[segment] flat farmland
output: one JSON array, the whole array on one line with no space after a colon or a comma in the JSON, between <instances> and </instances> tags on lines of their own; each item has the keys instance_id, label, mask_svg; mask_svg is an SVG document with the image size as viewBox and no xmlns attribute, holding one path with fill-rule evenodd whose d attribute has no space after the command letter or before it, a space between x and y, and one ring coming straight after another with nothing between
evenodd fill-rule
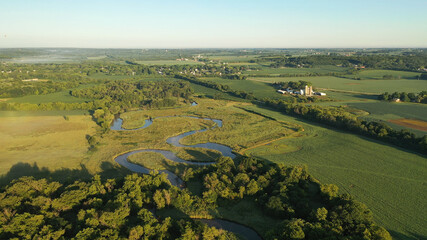
<instances>
[{"instance_id":1,"label":"flat farmland","mask_svg":"<svg viewBox=\"0 0 427 240\"><path fill-rule=\"evenodd\" d=\"M425 226L425 216L427 216L427 208L425 200L427 196L427 165L425 156L420 155L376 141L352 134L331 129L319 125L304 121L270 110L258 107L248 106L247 108L278 120L303 125L304 131L301 136L282 139L272 144L263 146L246 151L246 154L260 157L266 160L289 165L307 165L311 173L323 183L332 183L338 185L342 193L349 193L358 200L366 203L373 212L377 222L387 228L393 236L402 239L417 239L421 236L427 235L427 230Z\"/></svg>"},{"instance_id":2,"label":"flat farmland","mask_svg":"<svg viewBox=\"0 0 427 240\"><path fill-rule=\"evenodd\" d=\"M296 74L317 73L323 74L335 72L336 73L343 73L348 70L349 70L349 68L333 66L331 65L322 66L311 68L284 68L286 67L278 68L272 68L265 66L261 66L261 69L257 70L247 70L243 72L243 74L248 75L266 75L277 76L281 74ZM267 64L269 63L265 63L263 64Z\"/></svg>"},{"instance_id":3,"label":"flat farmland","mask_svg":"<svg viewBox=\"0 0 427 240\"><path fill-rule=\"evenodd\" d=\"M185 61L169 60L147 60L145 61L136 61L136 63L146 65L201 65L205 63L201 62L200 62L192 60Z\"/></svg>"},{"instance_id":4,"label":"flat farmland","mask_svg":"<svg viewBox=\"0 0 427 240\"><path fill-rule=\"evenodd\" d=\"M45 167L51 170L55 170L63 168L72 169L79 169L82 162L85 158L89 146L86 137L95 133L96 127L90 116L80 115L67 115L70 120L65 120L64 115L40 116L23 115L13 116L11 112L9 116L0 116L0 175L6 174L13 165L20 163L37 164L38 167Z\"/></svg>"},{"instance_id":5,"label":"flat farmland","mask_svg":"<svg viewBox=\"0 0 427 240\"><path fill-rule=\"evenodd\" d=\"M272 78L264 77L250 77L249 80L253 81L257 81L269 83L280 82L295 81L302 80L311 82L315 88L330 89L366 93L379 94L385 92L413 92L417 93L423 90L427 90L427 81L423 80L418 80L414 79L410 80L406 79L394 80L354 80L346 78L342 78L330 76L320 76L318 77L276 77Z\"/></svg>"}]
</instances>

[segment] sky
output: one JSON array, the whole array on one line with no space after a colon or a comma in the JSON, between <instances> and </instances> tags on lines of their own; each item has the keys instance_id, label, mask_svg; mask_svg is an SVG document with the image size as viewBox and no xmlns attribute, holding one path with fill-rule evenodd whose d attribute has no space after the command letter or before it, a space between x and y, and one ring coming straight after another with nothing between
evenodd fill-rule
<instances>
[{"instance_id":1,"label":"sky","mask_svg":"<svg viewBox=\"0 0 427 240\"><path fill-rule=\"evenodd\" d=\"M71 47L94 48L355 48L398 47L427 47L427 0L291 0L172 0L15 0L0 0L0 48L23 47Z\"/></svg>"}]
</instances>

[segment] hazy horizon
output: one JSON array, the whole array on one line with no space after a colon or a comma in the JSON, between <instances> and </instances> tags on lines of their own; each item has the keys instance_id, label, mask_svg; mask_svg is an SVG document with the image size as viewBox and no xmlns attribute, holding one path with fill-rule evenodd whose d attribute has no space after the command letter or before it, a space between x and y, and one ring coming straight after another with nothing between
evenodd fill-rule
<instances>
[{"instance_id":1,"label":"hazy horizon","mask_svg":"<svg viewBox=\"0 0 427 240\"><path fill-rule=\"evenodd\" d=\"M417 0L404 1L398 0L387 1L383 0L371 1L346 2L333 0L325 1L306 0L302 1L267 0L262 2L237 0L231 2L222 0L213 2L183 1L172 1L152 2L128 0L124 1L101 1L97 0L88 2L80 0L68 2L48 0L42 1L16 0L2 3L0 11L0 48L105 48L148 49L235 48L389 48L427 48L427 16L423 13L427 6L427 1Z\"/></svg>"}]
</instances>

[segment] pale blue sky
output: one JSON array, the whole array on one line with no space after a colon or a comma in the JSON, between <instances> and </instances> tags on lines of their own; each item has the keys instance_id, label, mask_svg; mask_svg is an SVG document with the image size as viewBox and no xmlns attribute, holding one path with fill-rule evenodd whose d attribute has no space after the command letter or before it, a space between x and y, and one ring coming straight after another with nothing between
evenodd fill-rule
<instances>
[{"instance_id":1,"label":"pale blue sky","mask_svg":"<svg viewBox=\"0 0 427 240\"><path fill-rule=\"evenodd\" d=\"M427 47L427 0L360 0L356 1L340 0L213 0L167 0L161 1L107 0L0 0L0 47L86 47L109 48L179 48L224 47L238 48L261 47L289 48L301 47Z\"/></svg>"}]
</instances>

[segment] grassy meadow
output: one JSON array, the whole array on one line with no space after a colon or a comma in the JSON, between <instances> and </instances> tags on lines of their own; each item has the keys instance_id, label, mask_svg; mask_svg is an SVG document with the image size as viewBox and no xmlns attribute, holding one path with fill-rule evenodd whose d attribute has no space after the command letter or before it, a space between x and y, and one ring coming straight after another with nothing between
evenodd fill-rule
<instances>
[{"instance_id":1,"label":"grassy meadow","mask_svg":"<svg viewBox=\"0 0 427 240\"><path fill-rule=\"evenodd\" d=\"M0 175L6 174L13 165L20 163L37 164L40 168L45 167L51 170L55 170L63 168L74 169L80 168L80 165L87 156L86 154L89 146L86 137L88 135L93 135L96 130L96 126L89 115L67 115L70 120L65 120L64 115L53 114L44 116L19 113L3 112L0 118Z\"/></svg>"},{"instance_id":2,"label":"grassy meadow","mask_svg":"<svg viewBox=\"0 0 427 240\"><path fill-rule=\"evenodd\" d=\"M263 75L278 76L281 74L296 74L317 73L323 74L335 72L336 73L343 73L350 69L349 68L333 66L331 65L322 66L311 68L273 68L268 67L269 62L268 64L267 62L267 66L261 65L257 65L261 68L260 69L254 70L247 70L243 72L243 74L248 75Z\"/></svg>"},{"instance_id":3,"label":"grassy meadow","mask_svg":"<svg viewBox=\"0 0 427 240\"><path fill-rule=\"evenodd\" d=\"M144 65L201 65L205 63L201 62L200 62L188 59L190 60L186 61L170 60L152 60L136 61L136 63Z\"/></svg>"}]
</instances>

